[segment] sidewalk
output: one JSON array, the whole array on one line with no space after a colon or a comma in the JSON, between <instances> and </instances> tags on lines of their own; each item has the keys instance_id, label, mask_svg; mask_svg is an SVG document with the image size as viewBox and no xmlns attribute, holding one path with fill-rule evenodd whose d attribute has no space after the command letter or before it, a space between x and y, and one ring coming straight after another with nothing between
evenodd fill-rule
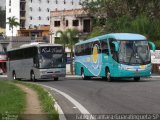
<instances>
[{"instance_id":1,"label":"sidewalk","mask_svg":"<svg viewBox=\"0 0 160 120\"><path fill-rule=\"evenodd\" d=\"M75 75L67 74L65 78L69 79L73 79L76 78L77 79L81 79L81 76ZM151 78L160 78L160 74L153 74L152 73ZM0 78L7 78L7 75L0 75Z\"/></svg>"},{"instance_id":2,"label":"sidewalk","mask_svg":"<svg viewBox=\"0 0 160 120\"><path fill-rule=\"evenodd\" d=\"M152 74L151 77L154 78L160 78L160 74Z\"/></svg>"}]
</instances>

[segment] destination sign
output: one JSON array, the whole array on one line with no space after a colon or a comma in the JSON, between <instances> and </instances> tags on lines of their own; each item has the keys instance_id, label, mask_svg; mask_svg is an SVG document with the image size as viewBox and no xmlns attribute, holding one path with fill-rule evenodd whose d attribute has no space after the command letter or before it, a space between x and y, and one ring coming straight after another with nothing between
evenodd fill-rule
<instances>
[{"instance_id":1,"label":"destination sign","mask_svg":"<svg viewBox=\"0 0 160 120\"><path fill-rule=\"evenodd\" d=\"M60 46L56 47L58 46L54 47L41 47L41 53L63 53L63 47Z\"/></svg>"}]
</instances>

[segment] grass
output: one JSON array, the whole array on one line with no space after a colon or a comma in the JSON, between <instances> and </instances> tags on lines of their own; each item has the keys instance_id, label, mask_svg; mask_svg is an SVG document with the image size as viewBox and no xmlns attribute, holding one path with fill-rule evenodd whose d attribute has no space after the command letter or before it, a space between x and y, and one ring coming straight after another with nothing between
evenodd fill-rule
<instances>
[{"instance_id":1,"label":"grass","mask_svg":"<svg viewBox=\"0 0 160 120\"><path fill-rule=\"evenodd\" d=\"M19 114L24 112L25 106L26 105L25 102L26 104L25 97L25 93L19 88L15 86L8 81L0 81L0 114L8 113L9 114Z\"/></svg>"},{"instance_id":2,"label":"grass","mask_svg":"<svg viewBox=\"0 0 160 120\"><path fill-rule=\"evenodd\" d=\"M52 98L47 91L40 86L35 84L28 83L17 81L15 82L18 83L19 83L27 86L31 88L36 91L39 97L40 102L44 113L46 113L49 120L59 120L59 115L57 111L56 111L54 107L54 103L55 103Z\"/></svg>"}]
</instances>

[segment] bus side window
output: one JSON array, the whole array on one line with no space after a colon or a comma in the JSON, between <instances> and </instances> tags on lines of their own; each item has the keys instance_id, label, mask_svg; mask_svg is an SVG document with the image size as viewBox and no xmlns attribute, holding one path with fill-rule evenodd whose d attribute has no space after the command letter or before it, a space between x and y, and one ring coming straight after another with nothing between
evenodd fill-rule
<instances>
[{"instance_id":1,"label":"bus side window","mask_svg":"<svg viewBox=\"0 0 160 120\"><path fill-rule=\"evenodd\" d=\"M91 44L90 43L86 43L85 46L84 54L87 55L91 55Z\"/></svg>"},{"instance_id":2,"label":"bus side window","mask_svg":"<svg viewBox=\"0 0 160 120\"><path fill-rule=\"evenodd\" d=\"M102 53L104 53L108 55L109 55L108 45L107 40L103 40L101 41Z\"/></svg>"}]
</instances>

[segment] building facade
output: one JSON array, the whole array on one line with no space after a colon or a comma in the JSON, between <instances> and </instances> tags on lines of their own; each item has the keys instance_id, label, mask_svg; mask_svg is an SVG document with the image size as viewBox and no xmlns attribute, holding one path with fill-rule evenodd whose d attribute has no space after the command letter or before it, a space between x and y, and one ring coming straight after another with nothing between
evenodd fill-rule
<instances>
[{"instance_id":1,"label":"building facade","mask_svg":"<svg viewBox=\"0 0 160 120\"><path fill-rule=\"evenodd\" d=\"M52 31L52 36L51 43L54 43L55 39L61 36L60 35L55 33L60 30L60 31L64 31L68 29L76 29L82 34L86 34L90 32L91 30L91 25L92 23L91 18L87 12L82 9L74 9L72 10L65 10L55 11L51 11L51 15L49 16L51 16L50 31Z\"/></svg>"},{"instance_id":2,"label":"building facade","mask_svg":"<svg viewBox=\"0 0 160 120\"><path fill-rule=\"evenodd\" d=\"M7 22L7 18L15 16L20 24L20 26L16 27L14 27L13 32L13 36L16 36L17 34L17 30L23 29L27 29L37 27L43 25L50 25L50 11L68 10L77 9L82 8L81 4L82 0L6 0L6 20ZM6 25L6 35L8 36L12 36L12 32L7 23Z\"/></svg>"}]
</instances>

